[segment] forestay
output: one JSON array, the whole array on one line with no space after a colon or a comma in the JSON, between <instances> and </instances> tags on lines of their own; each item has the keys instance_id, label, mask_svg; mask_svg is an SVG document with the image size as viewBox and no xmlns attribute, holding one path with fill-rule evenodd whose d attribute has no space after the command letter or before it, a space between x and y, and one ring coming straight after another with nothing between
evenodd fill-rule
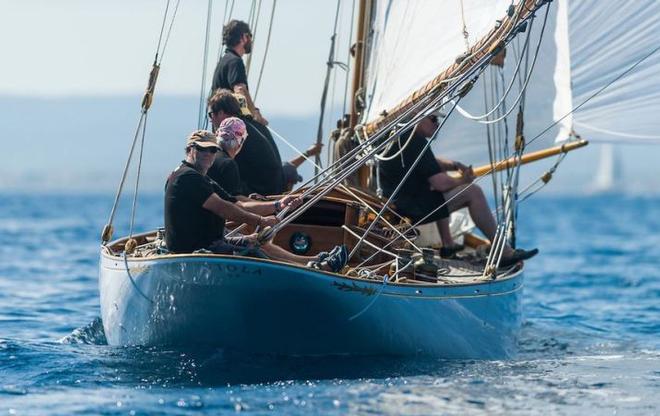
<instances>
[{"instance_id":1,"label":"forestay","mask_svg":"<svg viewBox=\"0 0 660 416\"><path fill-rule=\"evenodd\" d=\"M368 123L376 120L383 111L389 111L454 63L456 58L467 52L469 47L474 45L496 27L497 21L506 17L508 7L512 4L511 0L451 0L440 2L436 0L413 0L407 1L382 0L376 1L371 26L372 30L368 52L366 79L366 98L367 106L364 122Z\"/></svg>"},{"instance_id":2,"label":"forestay","mask_svg":"<svg viewBox=\"0 0 660 416\"><path fill-rule=\"evenodd\" d=\"M646 56L652 54L631 71L599 94L573 114L563 119L557 141L567 140L572 130L592 141L611 142L639 142L660 141L660 121L657 114L660 103L660 51L652 53L660 47L660 2L656 0L619 1L615 0L558 0L557 23L555 27L555 39L557 54L554 79L557 91L554 103L554 119L558 120Z\"/></svg>"}]
</instances>

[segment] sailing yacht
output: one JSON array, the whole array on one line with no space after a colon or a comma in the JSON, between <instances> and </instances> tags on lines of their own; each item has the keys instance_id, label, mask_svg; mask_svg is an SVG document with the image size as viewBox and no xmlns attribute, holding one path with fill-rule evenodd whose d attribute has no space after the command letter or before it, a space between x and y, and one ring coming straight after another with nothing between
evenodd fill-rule
<instances>
[{"instance_id":1,"label":"sailing yacht","mask_svg":"<svg viewBox=\"0 0 660 416\"><path fill-rule=\"evenodd\" d=\"M102 238L99 281L102 321L109 345L209 345L243 352L295 355L357 354L428 355L447 358L503 358L515 355L517 338L522 321L523 263L499 268L503 243L515 243L520 168L526 163L558 155L560 161L567 152L587 144L573 135L552 148L527 152L523 119L526 90L541 43L533 44L528 35L533 29L545 32L550 2L534 0L463 0L456 2L421 0L408 2L359 0L358 5L350 115L340 137L349 137L350 146L297 191L306 200L298 209L280 214L281 222L260 235L296 253L312 255L343 242L352 253L348 266L337 274L267 259L205 253L169 254L159 229L112 239L114 207ZM417 245L418 232L409 219L401 217L387 199L378 196L376 184L367 182L364 171L377 169L376 157L395 136L431 113L441 110L451 118L460 112L462 98L473 95L475 82L492 72L494 80L504 64L514 68L509 89L494 86L483 115L476 116L463 109L465 118L488 125L488 141L478 146L488 162L474 172L491 179L499 191L496 196L500 226L496 238L490 242L460 227L466 249L455 259L442 259L432 248ZM157 56L142 106L143 118L149 110L160 65ZM503 59L504 50L513 50L514 59ZM432 40L433 47L420 47L420 40ZM136 133L130 159L141 135ZM550 180L544 174L539 186ZM129 167L127 162L120 190Z\"/></svg>"}]
</instances>

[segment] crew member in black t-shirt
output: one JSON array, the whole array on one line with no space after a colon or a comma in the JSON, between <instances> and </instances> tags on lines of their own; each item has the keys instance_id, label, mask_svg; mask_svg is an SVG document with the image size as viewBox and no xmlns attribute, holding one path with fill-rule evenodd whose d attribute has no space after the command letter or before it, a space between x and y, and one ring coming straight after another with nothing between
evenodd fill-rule
<instances>
[{"instance_id":1,"label":"crew member in black t-shirt","mask_svg":"<svg viewBox=\"0 0 660 416\"><path fill-rule=\"evenodd\" d=\"M165 242L170 251L176 253L188 253L204 249L220 254L232 254L242 252L260 255L252 248L257 245L257 234L226 237L224 231L226 219L255 226L272 226L279 221L273 214L287 206L294 208L302 203L301 199L293 196L287 196L277 201L237 201L206 175L219 148L215 136L212 132L200 130L192 133L187 139L186 148L186 158L178 168L170 174L166 182L164 214L165 230ZM269 242L260 247L268 258L305 265L311 262L314 266L337 272L343 268L347 260L346 250L343 246L321 259L319 256L297 256Z\"/></svg>"},{"instance_id":2,"label":"crew member in black t-shirt","mask_svg":"<svg viewBox=\"0 0 660 416\"><path fill-rule=\"evenodd\" d=\"M255 122L248 116L242 115L239 103L230 91L226 89L219 89L208 99L208 115L215 131L223 120L229 117L237 117L245 122L248 136L244 143L241 152L234 158L240 171L241 187L239 194L246 196L253 193L264 195L276 195L285 192L284 177L280 154L270 134L265 126Z\"/></svg>"},{"instance_id":3,"label":"crew member in black t-shirt","mask_svg":"<svg viewBox=\"0 0 660 416\"><path fill-rule=\"evenodd\" d=\"M424 118L410 131L402 133L398 139L394 141L385 154L390 159L381 161L380 178L385 195L390 197L420 154L420 159L393 200L398 212L417 222L425 223L436 222L445 248L444 253L449 256L463 247L454 243L449 230L448 221L449 213L464 207L468 208L475 225L492 241L495 235L497 226L482 189L472 182L475 178L472 168L458 162L434 157L430 147L423 151L428 139L434 135L438 127L438 116L434 114ZM501 265L506 266L534 256L539 250L513 250L508 244L504 249ZM445 172L456 169L461 173L461 177L452 177Z\"/></svg>"},{"instance_id":4,"label":"crew member in black t-shirt","mask_svg":"<svg viewBox=\"0 0 660 416\"><path fill-rule=\"evenodd\" d=\"M218 63L215 70L212 85L212 92L220 88L227 89L244 97L247 103L249 109L255 120L260 124L267 125L268 121L262 116L258 108L256 108L248 89L248 83L246 71L242 58L246 54L250 54L252 50L252 34L248 24L242 21L236 20L232 20L223 27L223 43L226 47L225 53L221 58Z\"/></svg>"}]
</instances>

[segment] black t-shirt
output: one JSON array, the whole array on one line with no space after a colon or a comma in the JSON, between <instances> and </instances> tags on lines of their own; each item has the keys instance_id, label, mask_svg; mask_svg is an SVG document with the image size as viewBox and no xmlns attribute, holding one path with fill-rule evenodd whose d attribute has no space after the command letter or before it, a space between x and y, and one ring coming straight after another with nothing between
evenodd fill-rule
<instances>
[{"instance_id":1,"label":"black t-shirt","mask_svg":"<svg viewBox=\"0 0 660 416\"><path fill-rule=\"evenodd\" d=\"M207 176L220 185L221 188L231 195L236 195L241 194L241 179L239 169L237 164L223 149L216 153L214 162L207 173Z\"/></svg>"},{"instance_id":2,"label":"black t-shirt","mask_svg":"<svg viewBox=\"0 0 660 416\"><path fill-rule=\"evenodd\" d=\"M238 84L243 84L248 85L246 70L242 59L236 52L231 49L226 49L224 54L217 64L214 74L212 86L212 92L219 88L229 89L233 91L234 86Z\"/></svg>"},{"instance_id":3,"label":"black t-shirt","mask_svg":"<svg viewBox=\"0 0 660 416\"><path fill-rule=\"evenodd\" d=\"M223 237L225 223L225 219L203 208L203 204L213 193L230 202L236 202L236 200L228 194L216 183L207 176L202 175L191 165L184 161L169 177L166 184L164 213L165 231L165 239L168 249L175 253L188 253L199 249L206 248L214 241Z\"/></svg>"},{"instance_id":4,"label":"black t-shirt","mask_svg":"<svg viewBox=\"0 0 660 416\"><path fill-rule=\"evenodd\" d=\"M239 154L234 159L238 165L242 184L242 194L258 193L264 195L271 195L283 193L285 186L280 154L267 128L252 120L242 117L246 124L248 135Z\"/></svg>"},{"instance_id":5,"label":"black t-shirt","mask_svg":"<svg viewBox=\"0 0 660 416\"><path fill-rule=\"evenodd\" d=\"M445 202L441 192L431 190L428 178L442 171L430 147L423 151L428 139L416 133L401 154L397 155L394 159L380 162L380 173L381 185L386 196L391 196L420 153L423 153L420 160L395 197L393 201L400 213L410 217L415 221L420 220L436 208ZM390 147L385 156L391 156L398 152L405 143L410 134L404 132ZM447 217L449 214L445 206L423 222L428 222Z\"/></svg>"}]
</instances>

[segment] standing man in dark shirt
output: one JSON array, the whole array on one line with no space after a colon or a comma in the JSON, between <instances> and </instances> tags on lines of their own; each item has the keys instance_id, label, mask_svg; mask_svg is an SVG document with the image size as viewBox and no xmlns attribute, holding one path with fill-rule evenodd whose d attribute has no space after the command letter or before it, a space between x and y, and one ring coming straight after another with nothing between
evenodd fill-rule
<instances>
[{"instance_id":1,"label":"standing man in dark shirt","mask_svg":"<svg viewBox=\"0 0 660 416\"><path fill-rule=\"evenodd\" d=\"M421 152L421 158L393 200L400 213L411 218L415 223L425 218L423 223L436 222L444 245L448 253L456 246L449 231L448 222L449 213L467 206L474 222L484 235L492 241L496 232L497 225L482 189L472 182L475 178L472 168L458 162L435 157L430 148L422 152L427 143L428 138L432 137L438 127L438 117L433 114L422 119L414 128L412 132L404 132L390 147L385 155L393 158L381 162L381 183L385 194L390 197ZM536 254L538 250L514 250L506 244L500 265L506 266L530 258ZM450 176L445 172L457 169L462 175L458 178ZM428 214L444 204L446 199L450 201L425 219Z\"/></svg>"},{"instance_id":2,"label":"standing man in dark shirt","mask_svg":"<svg viewBox=\"0 0 660 416\"><path fill-rule=\"evenodd\" d=\"M201 130L193 132L187 139L186 148L186 158L178 168L170 174L166 183L164 215L166 245L172 253L189 253L203 248L219 254L232 254L236 251L250 249L257 244L257 235L240 235L233 237L226 237L224 231L226 219L255 226L272 226L279 221L273 214L278 208L299 206L302 200L288 196L276 202L246 201L237 201L205 174L213 163L218 147L215 135L210 132ZM314 266L337 272L343 268L347 260L346 247L339 247L330 254L326 254L322 260L319 256L297 256L269 242L261 246L264 253L272 259L304 265L312 262Z\"/></svg>"},{"instance_id":3,"label":"standing man in dark shirt","mask_svg":"<svg viewBox=\"0 0 660 416\"><path fill-rule=\"evenodd\" d=\"M227 89L244 97L251 113L256 121L264 126L269 123L261 114L259 110L255 105L248 89L248 83L246 71L242 58L246 54L251 53L253 44L252 41L252 34L249 27L245 22L237 20L232 20L223 27L223 43L226 47L225 53L219 61L215 69L212 86L212 92L220 88Z\"/></svg>"}]
</instances>

